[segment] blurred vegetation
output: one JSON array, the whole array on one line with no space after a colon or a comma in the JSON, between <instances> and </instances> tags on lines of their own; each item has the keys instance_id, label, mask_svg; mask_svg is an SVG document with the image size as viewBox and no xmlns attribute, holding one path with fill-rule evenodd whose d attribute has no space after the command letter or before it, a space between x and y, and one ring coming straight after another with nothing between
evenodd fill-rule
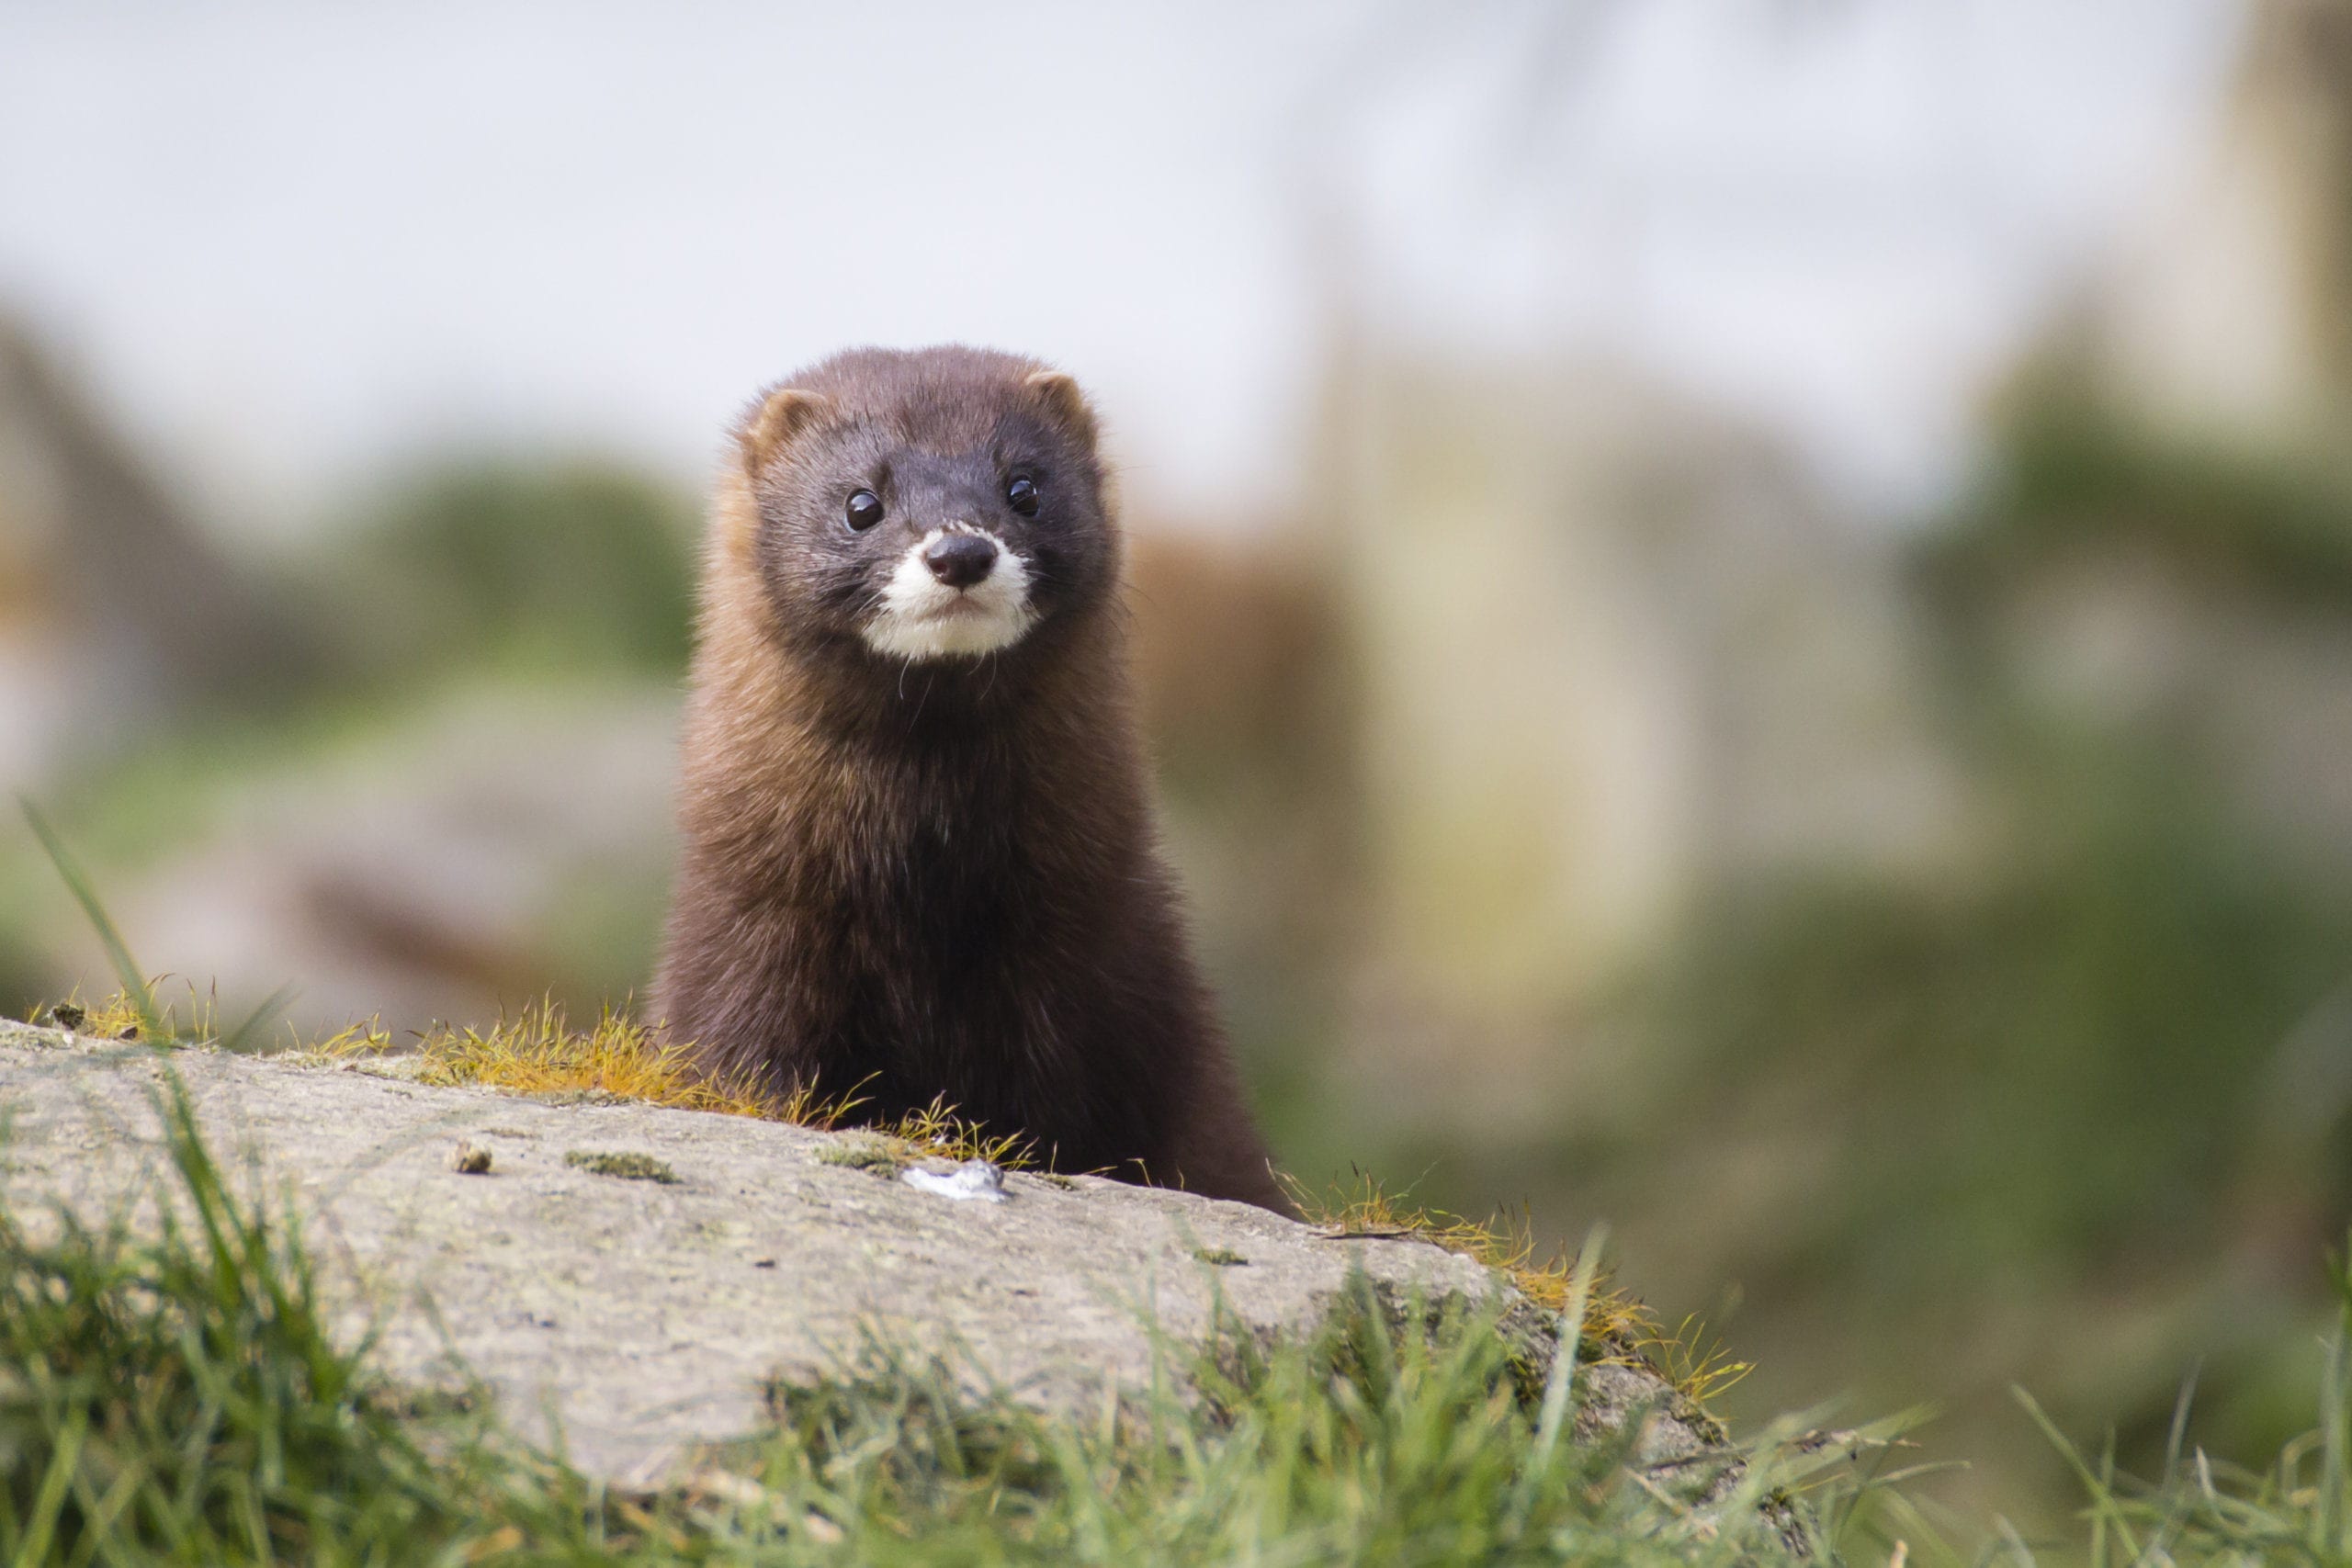
<instances>
[{"instance_id":1,"label":"blurred vegetation","mask_svg":"<svg viewBox=\"0 0 2352 1568\"><path fill-rule=\"evenodd\" d=\"M1719 887L1611 1023L1641 1042L1643 1100L1601 1132L1542 1149L1488 1148L1471 1155L1468 1181L1503 1184L1548 1167L1568 1225L1603 1203L1638 1258L1673 1253L1675 1231L1700 1232L1676 1275L1686 1291L1735 1282L1744 1300L1730 1337L1762 1370L1746 1393L1751 1415L1842 1387L1871 1399L1937 1390L1950 1412L1928 1447L1977 1467L1960 1486L2029 1515L2061 1503L2069 1477L2050 1453L2020 1445L2007 1385L2025 1380L2070 1431L2109 1429L2125 1466L2161 1470L2177 1396L2202 1368L2195 1440L2250 1465L2298 1431L2327 1292L2309 1259L2352 1218L2352 898L2341 851L2268 818L2241 793L2211 737L2165 706L2120 713L2055 706L2033 691L2035 649L2017 646L2003 606L2051 564L2155 557L2190 591L2184 615L2220 603L2265 625L2287 615L2352 648L2352 469L2171 442L2082 398L2045 391L2009 408L1983 487L1917 551L1918 601L1940 639L1949 726L1996 813L1990 851L1962 876L1930 887L1790 878ZM1674 1206L1707 1202L1711 1183L1750 1224L1713 1223ZM1761 1177L1766 1202L1730 1196Z\"/></svg>"},{"instance_id":2,"label":"blurred vegetation","mask_svg":"<svg viewBox=\"0 0 2352 1568\"><path fill-rule=\"evenodd\" d=\"M374 660L403 675L490 660L673 677L686 664L694 590L693 541L696 510L691 500L633 473L594 460L526 466L484 458L440 468L401 485L336 546L323 574L368 608L365 640Z\"/></svg>"},{"instance_id":3,"label":"blurred vegetation","mask_svg":"<svg viewBox=\"0 0 2352 1568\"><path fill-rule=\"evenodd\" d=\"M2286 449L2266 453L2160 433L2120 412L2059 370L2034 374L2013 394L1997 428L1996 459L1961 518L1934 542L1926 562L1929 571L1956 590L1999 578L2045 551L2088 540L2136 539L2155 544L2194 563L2250 579L2273 594L2340 603L2352 598L2352 461Z\"/></svg>"},{"instance_id":4,"label":"blurred vegetation","mask_svg":"<svg viewBox=\"0 0 2352 1568\"><path fill-rule=\"evenodd\" d=\"M1756 890L1715 911L1661 1001L1657 1031L1724 1114L1784 1098L1792 1073L1815 1081L1821 1099L1850 1109L1821 1132L1856 1179L1833 1183L1782 1246L1792 1279L1846 1278L1877 1303L1926 1308L1984 1272L2054 1257L2089 1260L2155 1247L2188 1258L2203 1250L2259 1119L2280 1043L2343 975L2352 901L2325 904L2276 869L2183 829L2178 806L2143 797L2141 781L2093 773L2046 790L2012 869L1987 887L1942 902L1864 890Z\"/></svg>"},{"instance_id":5,"label":"blurred vegetation","mask_svg":"<svg viewBox=\"0 0 2352 1568\"><path fill-rule=\"evenodd\" d=\"M2237 1337L2249 1306L2226 1288L2232 1272L2283 1264L2287 1294L2316 1292L2308 1260L2346 1208L2351 1167L2339 1139L2306 1135L2312 1122L2341 1124L2342 1104L2282 1115L2282 1085L2283 1050L2344 979L2352 945L2352 900L2264 852L2152 765L2067 756L2019 788L2023 829L2001 874L1946 899L1856 888L1749 889L1711 913L1652 1003L1660 1059L1688 1091L1677 1120L1734 1145L1791 1140L1781 1119L1797 1115L1808 1177L1769 1232L1736 1240L1716 1260L1764 1314L1809 1326L1814 1377L1860 1376L1873 1391L1909 1386L1930 1366L1951 1395L1994 1410L2021 1349L2063 1415L2137 1430L2136 1462L2195 1362ZM2259 1451L2288 1435L2233 1405L2243 1366L2208 1378L2208 1404L2255 1427L2239 1435ZM2099 1304L2137 1317L2152 1308L2176 1320L2120 1337ZM2019 1319L2042 1324L2029 1348L2014 1343Z\"/></svg>"},{"instance_id":6,"label":"blurred vegetation","mask_svg":"<svg viewBox=\"0 0 2352 1568\"><path fill-rule=\"evenodd\" d=\"M353 504L305 550L246 572L306 634L299 660L252 666L254 693L179 709L128 735L78 749L40 793L110 897L224 835L266 836L272 818L253 804L273 791L300 799L351 787L353 779L413 780L413 795L481 761L451 769L439 749L497 737L504 712L592 734L609 715L666 705L681 687L690 638L697 508L694 496L600 458L483 457L440 462L392 479ZM666 890L666 818L654 808L631 852L552 865L543 918L518 953L472 955L527 987L514 1000L550 992L586 1010L625 998L648 974ZM19 836L0 848L0 1006L18 1013L74 986L81 923L35 845ZM266 870L305 897L335 869L289 862ZM483 810L461 795L446 812ZM277 971L262 988L308 976ZM254 841L245 853L298 852Z\"/></svg>"}]
</instances>

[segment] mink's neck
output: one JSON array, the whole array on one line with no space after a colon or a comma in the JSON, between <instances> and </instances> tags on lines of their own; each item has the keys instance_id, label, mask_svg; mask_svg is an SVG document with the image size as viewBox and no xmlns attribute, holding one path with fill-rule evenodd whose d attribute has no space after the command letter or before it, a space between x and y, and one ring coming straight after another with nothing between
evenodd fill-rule
<instances>
[{"instance_id":1,"label":"mink's neck","mask_svg":"<svg viewBox=\"0 0 2352 1568\"><path fill-rule=\"evenodd\" d=\"M1053 858L1060 862L1091 844L1118 855L1139 843L1147 831L1142 777L1121 662L1109 616L1095 615L1038 628L1039 642L989 660L888 667L848 649L816 658L738 628L715 626L698 658L683 820L689 840L732 859L759 860L841 836L861 841L918 824L996 836L1019 824L1046 824L1065 843Z\"/></svg>"}]
</instances>

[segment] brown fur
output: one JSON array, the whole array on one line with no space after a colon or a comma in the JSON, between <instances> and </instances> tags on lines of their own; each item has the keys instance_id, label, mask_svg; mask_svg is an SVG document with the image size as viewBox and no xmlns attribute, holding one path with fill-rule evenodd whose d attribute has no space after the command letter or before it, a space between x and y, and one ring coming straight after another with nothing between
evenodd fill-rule
<instances>
[{"instance_id":1,"label":"brown fur","mask_svg":"<svg viewBox=\"0 0 2352 1568\"><path fill-rule=\"evenodd\" d=\"M720 479L709 536L679 809L684 845L657 1009L711 1068L863 1098L862 1115L886 1121L943 1098L992 1131L1025 1134L1057 1169L1104 1172L1286 1210L1184 940L1172 880L1159 857L1124 660L1116 529L1085 400L1069 378L1013 356L943 348L905 355L862 350L816 366L763 400L737 432L741 459ZM901 543L838 531L838 508L850 489L895 485L888 528L921 530L953 516L996 526L982 514L1013 458L1039 462L1049 503L1036 539L1037 626L998 654L908 663L876 653L854 634L876 558Z\"/></svg>"}]
</instances>

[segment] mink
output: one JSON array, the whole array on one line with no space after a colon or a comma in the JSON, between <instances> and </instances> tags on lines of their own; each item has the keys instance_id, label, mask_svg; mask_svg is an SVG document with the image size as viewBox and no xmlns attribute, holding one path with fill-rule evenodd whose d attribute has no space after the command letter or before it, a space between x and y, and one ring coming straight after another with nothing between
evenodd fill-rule
<instances>
[{"instance_id":1,"label":"mink","mask_svg":"<svg viewBox=\"0 0 2352 1568\"><path fill-rule=\"evenodd\" d=\"M653 1011L707 1072L741 1082L854 1100L850 1119L886 1124L941 1101L993 1134L1017 1134L1053 1169L1100 1173L1288 1211L1188 942L1175 882L1161 856L1125 658L1120 527L1092 409L1071 378L1027 357L963 347L846 351L806 369L762 396L738 424L712 509L683 750L682 856Z\"/></svg>"}]
</instances>

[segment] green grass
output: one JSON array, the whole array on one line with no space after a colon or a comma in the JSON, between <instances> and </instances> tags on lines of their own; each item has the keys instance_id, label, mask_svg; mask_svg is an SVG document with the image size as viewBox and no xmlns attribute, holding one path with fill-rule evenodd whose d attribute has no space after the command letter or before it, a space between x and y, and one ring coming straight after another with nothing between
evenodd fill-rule
<instances>
[{"instance_id":1,"label":"green grass","mask_svg":"<svg viewBox=\"0 0 2352 1568\"><path fill-rule=\"evenodd\" d=\"M208 1151L158 1033L157 1111L167 1136L155 1184L96 1220L61 1208L0 1212L0 1563L351 1562L1195 1563L2352 1563L2352 1273L2332 1268L2340 1309L2312 1427L2262 1471L2233 1469L2188 1448L2185 1397L2157 1479L2142 1484L2119 1474L2112 1450L2081 1450L2029 1399L2026 1410L2086 1489L2079 1529L2059 1540L2030 1541L2002 1520L1936 1517L1906 1498L1891 1429L1819 1434L1789 1423L1744 1446L1742 1470L1645 1464L1626 1432L1579 1438L1574 1422L1579 1377L1618 1348L1594 1323L1596 1245L1566 1269L1556 1320L1583 1325L1571 1354L1543 1359L1483 1313L1431 1314L1359 1287L1314 1334L1270 1347L1238 1336L1167 1351L1176 1376L1121 1404L1061 1418L1026 1409L961 1365L906 1359L877 1335L833 1378L770 1390L771 1432L707 1451L672 1486L644 1493L603 1486L507 1432L479 1388L402 1389L373 1371L368 1336L336 1335L298 1217L232 1184Z\"/></svg>"},{"instance_id":2,"label":"green grass","mask_svg":"<svg viewBox=\"0 0 2352 1568\"><path fill-rule=\"evenodd\" d=\"M2286 1444L2269 1466L2256 1471L2220 1463L2187 1443L2190 1397L2186 1388L2176 1406L2161 1474L2151 1483L2118 1473L2111 1447L2088 1453L2068 1438L2028 1393L2018 1390L2018 1403L2073 1469L2087 1500L2081 1516L2086 1539L2064 1554L2100 1568L2176 1563L2335 1564L2352 1562L2352 1272L2341 1257L2329 1261L2339 1321L2327 1342L2315 1427ZM2008 1551L2028 1563L2036 1554L2028 1543L2010 1536Z\"/></svg>"},{"instance_id":3,"label":"green grass","mask_svg":"<svg viewBox=\"0 0 2352 1568\"><path fill-rule=\"evenodd\" d=\"M1572 1439L1576 1358L1532 1379L1487 1316L1427 1314L1360 1291L1313 1337L1271 1348L1235 1338L1203 1350L1186 1370L1195 1400L1163 1392L1077 1418L1049 1418L970 1387L955 1367L899 1358L879 1339L833 1379L770 1390L771 1434L712 1450L675 1486L636 1493L599 1485L504 1433L477 1390L425 1397L373 1375L366 1343L338 1343L297 1220L239 1193L206 1150L184 1092L167 1072L156 1095L168 1137L153 1223L0 1213L0 1561L14 1563L1821 1563L1966 1561L1888 1483L1884 1433L1787 1435L1748 1448L1748 1469L1706 1503L1707 1474L1643 1465L1623 1438ZM2331 1345L2316 1426L2261 1473L2230 1471L2188 1447L2185 1398L2162 1477L2139 1485L2074 1446L2027 1403L2082 1479L2088 1500L2073 1538L2036 1545L1993 1519L1973 1562L2063 1561L2106 1568L2352 1562L2351 1279L2337 1266L2343 1321Z\"/></svg>"},{"instance_id":4,"label":"green grass","mask_svg":"<svg viewBox=\"0 0 2352 1568\"><path fill-rule=\"evenodd\" d=\"M1361 1292L1316 1335L1271 1348L1236 1338L1200 1351L1186 1371L1197 1399L1162 1391L1078 1418L1050 1418L971 1387L956 1367L899 1359L878 1340L833 1380L772 1391L773 1433L712 1452L689 1478L661 1493L628 1493L598 1485L504 1433L477 1392L428 1397L394 1387L370 1371L368 1343L338 1343L296 1218L241 1193L207 1152L184 1093L167 1072L156 1095L170 1149L144 1226L47 1212L0 1215L0 1562L25 1563L354 1562L1374 1563L1623 1562L1787 1563L1800 1544L1832 1563L1848 1536L1874 1562L1883 1550L1855 1525L1847 1444L1768 1444L1729 1493L1702 1506L1689 1501L1705 1474L1642 1466L1623 1438L1582 1444L1570 1438L1576 1358L1535 1377L1485 1316L1429 1314Z\"/></svg>"},{"instance_id":5,"label":"green grass","mask_svg":"<svg viewBox=\"0 0 2352 1568\"><path fill-rule=\"evenodd\" d=\"M431 1461L388 1391L367 1375L364 1357L330 1343L298 1230L235 1201L197 1137L187 1102L175 1083L163 1104L172 1134L169 1194L159 1233L141 1241L123 1214L92 1226L62 1213L38 1227L20 1213L0 1213L0 1559L17 1563L253 1562L308 1555L319 1561L356 1561L418 1533L446 1535L458 1527L459 1485L442 1479L469 1463L466 1445Z\"/></svg>"}]
</instances>

